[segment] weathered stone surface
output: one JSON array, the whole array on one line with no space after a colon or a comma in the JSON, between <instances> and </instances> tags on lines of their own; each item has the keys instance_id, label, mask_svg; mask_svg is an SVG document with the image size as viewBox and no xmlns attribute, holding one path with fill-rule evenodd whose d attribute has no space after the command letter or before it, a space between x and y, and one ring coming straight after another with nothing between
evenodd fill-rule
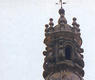
<instances>
[{"instance_id":1,"label":"weathered stone surface","mask_svg":"<svg viewBox=\"0 0 95 80\"><path fill-rule=\"evenodd\" d=\"M67 21L65 17L65 10L63 15L63 12L59 12L61 13L60 16L59 21L58 19L58 23L55 27L53 21L53 20L51 17L49 24L45 25L46 29L45 30L45 37L44 42L46 46L46 50L43 53L43 54L45 57L43 67L44 69L43 76L45 79L46 80L83 80L82 78L84 75L84 69L83 71L84 66L83 55L80 53L82 53L85 51L81 48L82 42L79 26L81 26L76 22L76 18L73 18L73 22L72 25L74 26L72 26L68 24L67 25Z\"/></svg>"},{"instance_id":2,"label":"weathered stone surface","mask_svg":"<svg viewBox=\"0 0 95 80\"><path fill-rule=\"evenodd\" d=\"M70 72L59 72L52 74L47 77L46 80L83 80L80 76L74 73Z\"/></svg>"}]
</instances>

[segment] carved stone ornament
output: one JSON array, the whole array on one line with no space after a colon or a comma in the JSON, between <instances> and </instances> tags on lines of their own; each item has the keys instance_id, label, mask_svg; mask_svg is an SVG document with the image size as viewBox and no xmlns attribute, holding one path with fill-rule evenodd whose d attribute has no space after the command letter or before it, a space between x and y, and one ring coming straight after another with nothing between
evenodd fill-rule
<instances>
[{"instance_id":1,"label":"carved stone ornament","mask_svg":"<svg viewBox=\"0 0 95 80\"><path fill-rule=\"evenodd\" d=\"M47 77L46 80L83 80L81 77L74 73L70 72L60 72L62 73L59 72L57 73L55 73L51 75L49 76L51 77Z\"/></svg>"},{"instance_id":2,"label":"carved stone ornament","mask_svg":"<svg viewBox=\"0 0 95 80\"><path fill-rule=\"evenodd\" d=\"M80 53L82 53L85 51L81 48L82 42L79 26L81 26L75 21L78 19L74 18L73 17L73 21L72 25L74 26L72 26L68 24L66 19L65 16L65 11L62 7L62 0L60 0L61 4L61 9L59 9L60 19L59 17L58 23L55 27L53 21L53 20L51 17L48 25L47 23L45 26L45 36L44 43L46 46L45 50L43 52L44 57L45 55L43 67L44 71L43 72L43 76L45 80L83 80L82 78L84 75L84 69L83 71L84 66L83 55Z\"/></svg>"}]
</instances>

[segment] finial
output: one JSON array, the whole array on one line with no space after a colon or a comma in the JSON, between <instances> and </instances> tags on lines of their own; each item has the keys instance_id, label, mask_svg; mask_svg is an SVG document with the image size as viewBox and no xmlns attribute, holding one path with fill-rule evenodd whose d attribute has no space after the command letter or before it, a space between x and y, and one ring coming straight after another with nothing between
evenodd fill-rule
<instances>
[{"instance_id":1,"label":"finial","mask_svg":"<svg viewBox=\"0 0 95 80\"><path fill-rule=\"evenodd\" d=\"M65 10L63 8L63 4L66 4L66 2L64 2L61 0L58 1L60 2L55 4L60 4L61 5L61 9L59 9L59 14L62 15L60 14L65 14Z\"/></svg>"},{"instance_id":2,"label":"finial","mask_svg":"<svg viewBox=\"0 0 95 80\"><path fill-rule=\"evenodd\" d=\"M75 24L78 28L80 25L75 21L77 21L77 17L76 19L74 16L72 25L75 26Z\"/></svg>"},{"instance_id":3,"label":"finial","mask_svg":"<svg viewBox=\"0 0 95 80\"><path fill-rule=\"evenodd\" d=\"M60 0L61 6L62 9L62 0Z\"/></svg>"},{"instance_id":4,"label":"finial","mask_svg":"<svg viewBox=\"0 0 95 80\"><path fill-rule=\"evenodd\" d=\"M76 21L78 19L74 17L73 20L74 21Z\"/></svg>"},{"instance_id":5,"label":"finial","mask_svg":"<svg viewBox=\"0 0 95 80\"><path fill-rule=\"evenodd\" d=\"M60 2L55 4L60 4L61 6L61 8L63 8L63 4L66 4L66 2L64 2L61 0L58 1Z\"/></svg>"},{"instance_id":6,"label":"finial","mask_svg":"<svg viewBox=\"0 0 95 80\"><path fill-rule=\"evenodd\" d=\"M47 24L44 26L46 27L45 32L47 33L49 30L48 31L49 25Z\"/></svg>"},{"instance_id":7,"label":"finial","mask_svg":"<svg viewBox=\"0 0 95 80\"><path fill-rule=\"evenodd\" d=\"M73 24L73 26L77 25L77 21L76 23L77 18L74 17L72 20L73 20L72 26Z\"/></svg>"},{"instance_id":8,"label":"finial","mask_svg":"<svg viewBox=\"0 0 95 80\"><path fill-rule=\"evenodd\" d=\"M72 24L74 28L74 32L76 33L80 33L79 25L80 26L76 21L77 21L77 18L74 17L73 19L73 23Z\"/></svg>"},{"instance_id":9,"label":"finial","mask_svg":"<svg viewBox=\"0 0 95 80\"><path fill-rule=\"evenodd\" d=\"M50 26L47 24L45 24L45 27L48 28Z\"/></svg>"},{"instance_id":10,"label":"finial","mask_svg":"<svg viewBox=\"0 0 95 80\"><path fill-rule=\"evenodd\" d=\"M50 18L50 22L49 23L50 27L53 27L54 26L53 19L54 18Z\"/></svg>"}]
</instances>

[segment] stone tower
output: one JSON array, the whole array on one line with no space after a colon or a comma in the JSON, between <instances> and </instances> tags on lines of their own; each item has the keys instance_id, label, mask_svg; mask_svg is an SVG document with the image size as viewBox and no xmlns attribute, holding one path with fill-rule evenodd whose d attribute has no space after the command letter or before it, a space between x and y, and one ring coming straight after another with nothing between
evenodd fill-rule
<instances>
[{"instance_id":1,"label":"stone tower","mask_svg":"<svg viewBox=\"0 0 95 80\"><path fill-rule=\"evenodd\" d=\"M80 25L75 21L77 20L74 16L73 20L72 25L67 24L67 21L65 17L65 10L61 7L59 10L60 17L58 21L58 24L54 26L53 20L51 17L50 20L49 24L46 24L45 27L46 27L45 32L45 37L44 42L46 46L46 50L44 51L43 52L44 57L45 55L43 67L44 68L43 75L44 79L47 80L83 80L84 73L83 66L84 68L83 54L82 56L83 50L81 47L82 43L82 40L80 36L81 35L79 27Z\"/></svg>"}]
</instances>

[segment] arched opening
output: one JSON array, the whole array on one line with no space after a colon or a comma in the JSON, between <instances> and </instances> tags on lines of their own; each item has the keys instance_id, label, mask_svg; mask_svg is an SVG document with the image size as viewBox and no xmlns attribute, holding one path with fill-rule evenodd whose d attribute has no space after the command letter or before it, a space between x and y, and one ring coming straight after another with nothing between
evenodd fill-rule
<instances>
[{"instance_id":1,"label":"arched opening","mask_svg":"<svg viewBox=\"0 0 95 80\"><path fill-rule=\"evenodd\" d=\"M68 46L65 47L65 57L68 61L69 60L71 59L72 47L68 45Z\"/></svg>"}]
</instances>

